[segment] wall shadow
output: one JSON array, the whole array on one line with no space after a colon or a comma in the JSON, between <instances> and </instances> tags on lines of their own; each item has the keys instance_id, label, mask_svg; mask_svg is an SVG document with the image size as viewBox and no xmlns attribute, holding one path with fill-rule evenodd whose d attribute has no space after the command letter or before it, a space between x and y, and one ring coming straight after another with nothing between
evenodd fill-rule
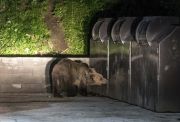
<instances>
[{"instance_id":1,"label":"wall shadow","mask_svg":"<svg viewBox=\"0 0 180 122\"><path fill-rule=\"evenodd\" d=\"M47 91L48 93L52 93L52 76L51 75L53 68L55 65L56 64L61 60L65 58L89 58L89 56L85 55L62 55L60 56L56 56L52 57L52 60L48 61L50 62L47 62L45 70L45 82L47 87Z\"/></svg>"},{"instance_id":2,"label":"wall shadow","mask_svg":"<svg viewBox=\"0 0 180 122\"><path fill-rule=\"evenodd\" d=\"M45 81L47 88L46 86L47 92L48 93L52 93L53 86L52 83L52 78L51 74L54 66L56 65L54 64L56 64L63 58L54 58L48 62L46 66L45 73Z\"/></svg>"}]
</instances>

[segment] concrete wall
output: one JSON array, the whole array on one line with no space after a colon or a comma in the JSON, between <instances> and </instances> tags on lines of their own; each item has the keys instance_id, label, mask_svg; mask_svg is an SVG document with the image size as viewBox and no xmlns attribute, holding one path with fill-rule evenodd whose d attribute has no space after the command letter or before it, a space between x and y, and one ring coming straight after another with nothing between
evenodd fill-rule
<instances>
[{"instance_id":1,"label":"concrete wall","mask_svg":"<svg viewBox=\"0 0 180 122\"><path fill-rule=\"evenodd\" d=\"M43 93L47 91L46 86L47 88L45 81L46 83L46 69L48 62L49 62L53 59L51 58L40 58L22 57L1 57L0 60L0 93L23 93Z\"/></svg>"},{"instance_id":2,"label":"concrete wall","mask_svg":"<svg viewBox=\"0 0 180 122\"><path fill-rule=\"evenodd\" d=\"M51 83L50 79L51 79L50 75L50 71L51 71L53 66L57 61L61 59L62 58L42 57L1 57L0 60L0 93L44 93L51 92ZM84 62L89 63L89 59L87 58L70 58L73 60L81 60Z\"/></svg>"}]
</instances>

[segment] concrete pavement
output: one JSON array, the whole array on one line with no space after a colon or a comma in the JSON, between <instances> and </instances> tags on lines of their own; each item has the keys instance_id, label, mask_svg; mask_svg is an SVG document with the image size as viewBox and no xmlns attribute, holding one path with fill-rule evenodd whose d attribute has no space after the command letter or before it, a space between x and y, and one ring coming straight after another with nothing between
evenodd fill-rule
<instances>
[{"instance_id":1,"label":"concrete pavement","mask_svg":"<svg viewBox=\"0 0 180 122\"><path fill-rule=\"evenodd\" d=\"M99 97L76 97L72 98L59 98L55 100L57 101L45 102L24 102L12 103L14 102L8 103L0 103L0 122L180 122L180 113L155 113L151 111L135 106L107 98Z\"/></svg>"}]
</instances>

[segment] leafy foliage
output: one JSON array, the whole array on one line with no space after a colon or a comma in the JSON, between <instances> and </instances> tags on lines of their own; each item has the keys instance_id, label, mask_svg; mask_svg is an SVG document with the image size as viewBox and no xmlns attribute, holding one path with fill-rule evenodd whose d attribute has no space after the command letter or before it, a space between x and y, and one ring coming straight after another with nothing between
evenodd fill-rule
<instances>
[{"instance_id":1,"label":"leafy foliage","mask_svg":"<svg viewBox=\"0 0 180 122\"><path fill-rule=\"evenodd\" d=\"M52 48L51 50L48 44L49 33L44 22L43 17L43 13L46 9L47 3L46 1L30 0L1 0L0 6L1 6L0 15L0 53L1 55L6 54L35 54L42 54L51 52Z\"/></svg>"},{"instance_id":2,"label":"leafy foliage","mask_svg":"<svg viewBox=\"0 0 180 122\"><path fill-rule=\"evenodd\" d=\"M43 15L47 8L47 0L0 0L0 55L15 54L26 54L30 55L39 54L53 54L55 53L52 48L51 43L49 39L49 32L45 24L43 19ZM69 48L66 54L87 54L88 46L88 39L87 39L89 24L93 14L100 10L102 10L105 3L103 0L63 0L63 3L58 3L55 8L55 15L61 18L64 29L66 39L65 39L68 43Z\"/></svg>"},{"instance_id":3,"label":"leafy foliage","mask_svg":"<svg viewBox=\"0 0 180 122\"><path fill-rule=\"evenodd\" d=\"M106 3L102 1L104 0L64 0L63 3L56 4L55 15L61 18L65 33L65 37L68 42L69 48L68 52L66 53L73 54L87 54L88 46L87 48L88 38L87 40L88 30L87 32L90 22L90 21L94 14L98 11L102 10L105 4Z\"/></svg>"},{"instance_id":4,"label":"leafy foliage","mask_svg":"<svg viewBox=\"0 0 180 122\"><path fill-rule=\"evenodd\" d=\"M159 16L166 15L170 15L179 16L180 12L179 5L180 7L180 2L177 0L168 1L170 0L159 0L161 1L153 0L139 0L141 1L134 0L130 1L122 0L55 0L56 4L54 12L55 16L59 17L63 26L64 31L65 35L65 39L68 43L69 49L64 53L69 54L88 54L88 39L91 22L92 19L97 12L101 12L104 14L108 14L112 12L115 17L124 16L149 16L155 15ZM50 35L48 30L44 21L44 15L47 10L48 0L0 0L0 55L17 54L33 55L40 54L49 54L51 55L57 53L51 48L53 48L51 40L49 39Z\"/></svg>"}]
</instances>

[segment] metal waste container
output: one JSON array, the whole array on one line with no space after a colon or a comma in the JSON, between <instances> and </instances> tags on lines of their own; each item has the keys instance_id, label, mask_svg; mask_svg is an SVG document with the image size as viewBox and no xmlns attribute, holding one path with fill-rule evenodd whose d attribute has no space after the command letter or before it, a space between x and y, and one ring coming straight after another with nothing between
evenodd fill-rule
<instances>
[{"instance_id":1,"label":"metal waste container","mask_svg":"<svg viewBox=\"0 0 180 122\"><path fill-rule=\"evenodd\" d=\"M117 99L136 105L155 111L160 112L180 112L180 44L180 21L179 17L165 17L157 16L153 17L149 16L150 17L121 17L114 19L104 18L100 26L97 26L99 31L99 36L97 33L96 40L98 37L99 41L91 41L90 54L91 57L90 62L91 67L95 67L98 72L103 74L104 76L108 78L109 82L102 91L103 87L94 87L97 88L93 92L108 96Z\"/></svg>"},{"instance_id":2,"label":"metal waste container","mask_svg":"<svg viewBox=\"0 0 180 122\"><path fill-rule=\"evenodd\" d=\"M132 42L131 54L131 88L132 86L131 93L131 99L129 102L143 107L149 109L160 112L171 111L175 112L180 111L180 89L179 91L180 84L178 80L180 80L180 76L177 74L180 70L180 63L178 57L180 50L180 44L178 40L180 36L178 35L179 31L179 17L144 17L142 21L141 21L136 29L136 39L137 43ZM173 50L173 46L174 48L176 50Z\"/></svg>"}]
</instances>

